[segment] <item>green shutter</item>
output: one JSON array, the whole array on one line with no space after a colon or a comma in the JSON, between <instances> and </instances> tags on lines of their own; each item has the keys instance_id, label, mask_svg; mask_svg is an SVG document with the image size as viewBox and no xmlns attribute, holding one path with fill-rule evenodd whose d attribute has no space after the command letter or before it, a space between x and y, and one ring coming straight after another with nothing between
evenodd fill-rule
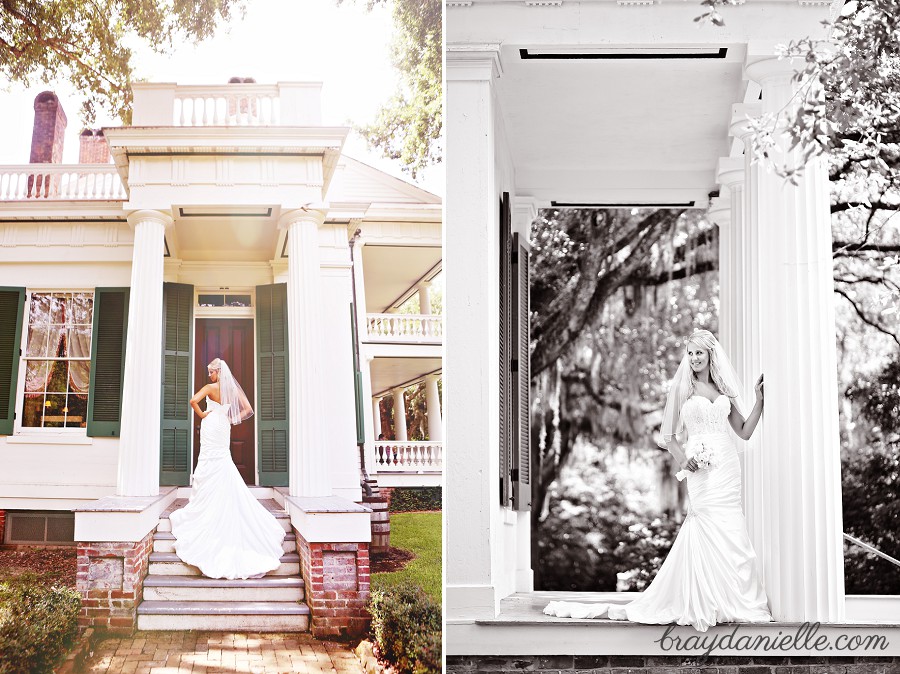
<instances>
[{"instance_id":1,"label":"green shutter","mask_svg":"<svg viewBox=\"0 0 900 674\"><path fill-rule=\"evenodd\" d=\"M514 477L513 486L513 500L516 511L530 511L532 503L530 433L530 325L529 302L530 278L529 252L517 232L513 237L512 281L513 285L512 304L513 368L513 403L511 407L514 430L512 436L514 446L513 457Z\"/></svg>"},{"instance_id":2,"label":"green shutter","mask_svg":"<svg viewBox=\"0 0 900 674\"><path fill-rule=\"evenodd\" d=\"M354 374L355 405L356 411L356 424L357 444L361 446L365 441L362 383L362 375L357 350L357 323L355 305L352 301L350 305L351 321L351 345Z\"/></svg>"},{"instance_id":3,"label":"green shutter","mask_svg":"<svg viewBox=\"0 0 900 674\"><path fill-rule=\"evenodd\" d=\"M24 314L25 288L0 287L0 435L9 435L13 434L16 405L17 384Z\"/></svg>"},{"instance_id":4,"label":"green shutter","mask_svg":"<svg viewBox=\"0 0 900 674\"><path fill-rule=\"evenodd\" d=\"M161 400L160 475L160 485L188 485L190 472L191 424L193 413L188 402L192 396L191 383L191 373L193 330L193 285L165 283L163 295L162 391Z\"/></svg>"},{"instance_id":5,"label":"green shutter","mask_svg":"<svg viewBox=\"0 0 900 674\"><path fill-rule=\"evenodd\" d=\"M513 461L512 452L512 400L511 347L512 343L511 326L511 269L512 245L510 196L508 192L503 192L500 203L499 242L499 410L499 449L500 471L499 480L501 505L507 507L511 506Z\"/></svg>"},{"instance_id":6,"label":"green shutter","mask_svg":"<svg viewBox=\"0 0 900 674\"><path fill-rule=\"evenodd\" d=\"M92 339L87 428L87 436L104 437L119 436L121 431L121 412L127 329L129 288L96 288L93 305Z\"/></svg>"},{"instance_id":7,"label":"green shutter","mask_svg":"<svg viewBox=\"0 0 900 674\"><path fill-rule=\"evenodd\" d=\"M257 314L257 345L259 397L256 413L256 422L258 431L259 475L259 486L288 486L288 448L289 430L288 411L289 407L288 372L288 335L287 288L285 284L257 286L256 292Z\"/></svg>"}]
</instances>

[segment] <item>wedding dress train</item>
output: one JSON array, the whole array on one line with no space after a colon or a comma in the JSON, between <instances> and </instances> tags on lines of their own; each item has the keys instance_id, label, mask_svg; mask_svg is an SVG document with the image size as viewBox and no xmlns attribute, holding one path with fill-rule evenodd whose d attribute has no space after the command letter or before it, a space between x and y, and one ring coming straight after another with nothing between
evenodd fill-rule
<instances>
[{"instance_id":1,"label":"wedding dress train","mask_svg":"<svg viewBox=\"0 0 900 674\"><path fill-rule=\"evenodd\" d=\"M201 420L199 459L192 478L193 494L185 507L171 513L170 518L176 553L181 560L199 568L204 575L211 578L241 579L261 576L279 567L285 532L273 515L256 499L247 487L231 458L230 445L231 426L225 407L207 397L207 408L211 412Z\"/></svg>"},{"instance_id":2,"label":"wedding dress train","mask_svg":"<svg viewBox=\"0 0 900 674\"><path fill-rule=\"evenodd\" d=\"M667 557L651 585L634 601L625 605L552 602L544 609L544 613L560 617L595 618L606 616L615 620L627 620L640 623L691 625L701 633L721 622L767 622L772 620L767 604L767 597L758 576L756 556L748 536L741 504L741 468L727 420L730 412L730 399L721 395L714 401L695 395L685 402L682 412L690 443L702 442L714 450L714 467L689 473L687 484L690 505L683 524Z\"/></svg>"}]
</instances>

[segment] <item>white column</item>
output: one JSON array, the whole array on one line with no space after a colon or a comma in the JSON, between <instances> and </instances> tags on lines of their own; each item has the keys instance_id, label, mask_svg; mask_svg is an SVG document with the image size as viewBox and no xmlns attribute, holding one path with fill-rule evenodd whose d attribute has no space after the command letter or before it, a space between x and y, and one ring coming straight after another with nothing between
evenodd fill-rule
<instances>
[{"instance_id":1,"label":"white column","mask_svg":"<svg viewBox=\"0 0 900 674\"><path fill-rule=\"evenodd\" d=\"M375 440L383 433L381 424L380 405L380 398L374 397L372 399L373 428L373 432Z\"/></svg>"},{"instance_id":2,"label":"white column","mask_svg":"<svg viewBox=\"0 0 900 674\"><path fill-rule=\"evenodd\" d=\"M404 390L401 386L392 390L394 410L394 430L395 440L400 441L408 441L408 436L405 412L405 401Z\"/></svg>"},{"instance_id":3,"label":"white column","mask_svg":"<svg viewBox=\"0 0 900 674\"><path fill-rule=\"evenodd\" d=\"M122 416L116 494L120 496L156 496L159 492L160 417L161 393L161 365L165 231L173 222L170 216L159 211L141 210L128 215L128 222L134 230L134 239L122 401Z\"/></svg>"},{"instance_id":4,"label":"white column","mask_svg":"<svg viewBox=\"0 0 900 674\"><path fill-rule=\"evenodd\" d=\"M443 442L443 430L442 415L439 392L437 383L440 376L435 374L430 374L425 376L426 394L426 406L429 440L436 442Z\"/></svg>"},{"instance_id":5,"label":"white column","mask_svg":"<svg viewBox=\"0 0 900 674\"><path fill-rule=\"evenodd\" d=\"M365 444L364 453L366 464L366 469L371 479L376 469L375 456L375 442L381 430L380 419L377 415L377 408L372 405L366 405L363 401L364 431L364 438ZM370 400L376 400L372 397L371 374L371 362L373 358L361 350L360 357L360 367L362 383L361 401Z\"/></svg>"},{"instance_id":6,"label":"white column","mask_svg":"<svg viewBox=\"0 0 900 674\"><path fill-rule=\"evenodd\" d=\"M758 245L759 321L753 328L759 331L766 393L762 475L766 545L761 558L773 613L777 620L837 622L844 620L844 593L837 378L828 173L824 161L818 159L808 163L795 186L770 171L759 170L747 184L748 222L760 235L749 243ZM747 76L761 85L763 113L783 113L791 119L796 85L792 80L795 64L766 55L748 64ZM782 136L778 142L785 154L775 153L775 160L801 161L798 152L787 154L788 138Z\"/></svg>"},{"instance_id":7,"label":"white column","mask_svg":"<svg viewBox=\"0 0 900 674\"><path fill-rule=\"evenodd\" d=\"M430 292L431 282L425 281L418 284L418 292L420 307L419 313L422 315L432 315L431 307Z\"/></svg>"},{"instance_id":8,"label":"white column","mask_svg":"<svg viewBox=\"0 0 900 674\"><path fill-rule=\"evenodd\" d=\"M493 95L494 81L500 74L499 46L448 45L446 59L447 180L444 264L447 292L445 303L444 408L445 433L453 439L453 451L445 453L445 482L448 501L455 505L446 512L447 549L445 614L448 619L493 618L497 611L499 571L493 567L503 545L499 493L498 326L498 201L505 185L498 184L498 148L503 144L496 131L500 116Z\"/></svg>"},{"instance_id":9,"label":"white column","mask_svg":"<svg viewBox=\"0 0 900 674\"><path fill-rule=\"evenodd\" d=\"M320 388L324 373L320 370L324 352L321 333L321 306L322 288L320 270L318 229L324 223L325 212L321 210L291 210L280 217L279 226L287 230L288 246L288 271L289 373L290 406L289 411L289 487L291 496L331 496L328 460L325 448L323 421L325 414Z\"/></svg>"}]
</instances>

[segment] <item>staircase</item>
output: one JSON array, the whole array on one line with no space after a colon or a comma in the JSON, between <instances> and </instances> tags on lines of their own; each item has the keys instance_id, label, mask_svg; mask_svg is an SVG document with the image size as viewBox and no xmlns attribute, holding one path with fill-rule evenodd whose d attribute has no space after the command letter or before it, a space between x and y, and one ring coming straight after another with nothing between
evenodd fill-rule
<instances>
[{"instance_id":1,"label":"staircase","mask_svg":"<svg viewBox=\"0 0 900 674\"><path fill-rule=\"evenodd\" d=\"M272 513L287 532L283 545L284 553L279 567L262 578L242 580L212 579L203 577L199 569L181 561L174 551L174 537L171 533L170 513L187 505L187 498L179 498L162 514L154 538L153 550L149 559L149 572L144 582L143 601L137 608L137 626L139 630L215 630L264 632L309 631L309 607L304 603L305 595L294 535L291 531L289 516L271 496L271 489L255 489L260 502Z\"/></svg>"}]
</instances>

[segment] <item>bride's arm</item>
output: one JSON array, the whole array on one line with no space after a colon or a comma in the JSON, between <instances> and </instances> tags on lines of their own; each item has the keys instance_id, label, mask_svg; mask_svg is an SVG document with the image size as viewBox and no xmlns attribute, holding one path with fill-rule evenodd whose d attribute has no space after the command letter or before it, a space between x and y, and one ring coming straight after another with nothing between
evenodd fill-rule
<instances>
[{"instance_id":1,"label":"bride's arm","mask_svg":"<svg viewBox=\"0 0 900 674\"><path fill-rule=\"evenodd\" d=\"M200 409L199 402L205 398L209 394L210 385L207 384L200 389L190 400L190 405L201 419L205 417L210 411L204 411Z\"/></svg>"},{"instance_id":2,"label":"bride's arm","mask_svg":"<svg viewBox=\"0 0 900 674\"><path fill-rule=\"evenodd\" d=\"M686 454L678 441L673 438L667 442L667 449L674 457L680 468L693 471L697 469L696 462L692 459L688 460Z\"/></svg>"},{"instance_id":3,"label":"bride's arm","mask_svg":"<svg viewBox=\"0 0 900 674\"><path fill-rule=\"evenodd\" d=\"M755 388L756 394L756 402L748 417L745 420L738 410L736 406L732 405L729 417L729 421L733 429L738 436L745 440L749 440L755 430L761 416L763 409L763 375L760 375Z\"/></svg>"}]
</instances>

